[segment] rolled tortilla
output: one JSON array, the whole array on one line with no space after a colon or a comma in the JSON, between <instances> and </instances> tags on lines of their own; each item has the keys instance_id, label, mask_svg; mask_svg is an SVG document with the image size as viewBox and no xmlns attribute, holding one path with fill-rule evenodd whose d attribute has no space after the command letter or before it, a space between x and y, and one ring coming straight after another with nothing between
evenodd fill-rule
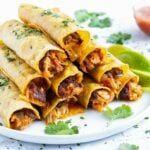
<instances>
[{"instance_id":1,"label":"rolled tortilla","mask_svg":"<svg viewBox=\"0 0 150 150\"><path fill-rule=\"evenodd\" d=\"M140 98L143 92L143 91L142 87L138 84L139 80L139 76L138 76L131 71L129 70L126 74L121 80L122 84L116 97L117 99L122 100L136 101L137 100Z\"/></svg>"},{"instance_id":2,"label":"rolled tortilla","mask_svg":"<svg viewBox=\"0 0 150 150\"><path fill-rule=\"evenodd\" d=\"M114 93L107 87L105 87L97 83L93 80L87 77L84 77L83 84L83 93L82 91L78 98L78 99L82 106L86 108L86 110L89 106L90 107L95 110L99 111L103 111L103 108L114 99Z\"/></svg>"},{"instance_id":3,"label":"rolled tortilla","mask_svg":"<svg viewBox=\"0 0 150 150\"><path fill-rule=\"evenodd\" d=\"M86 48L82 50L82 52L81 57L80 55L77 61L79 65L79 67L82 68L80 69L86 73L90 72L92 70L98 66L105 64L106 56L106 49L104 47L97 45L92 39L88 44Z\"/></svg>"},{"instance_id":4,"label":"rolled tortilla","mask_svg":"<svg viewBox=\"0 0 150 150\"><path fill-rule=\"evenodd\" d=\"M40 119L39 112L29 103L23 100L19 97L19 89L0 71L0 115L2 119L4 126L6 126L6 127L20 130L26 128L36 119Z\"/></svg>"},{"instance_id":5,"label":"rolled tortilla","mask_svg":"<svg viewBox=\"0 0 150 150\"><path fill-rule=\"evenodd\" d=\"M120 88L122 84L120 79L126 74L129 68L129 66L128 65L123 63L116 58L112 55L111 54L107 54L107 60L106 64L102 65L97 67L89 73L92 78L94 79L99 83L100 83L104 86L109 87L116 95L118 92L118 91Z\"/></svg>"},{"instance_id":6,"label":"rolled tortilla","mask_svg":"<svg viewBox=\"0 0 150 150\"><path fill-rule=\"evenodd\" d=\"M45 10L36 6L28 4L22 4L19 8L19 9L18 13L21 20L26 24L32 27L39 29L44 32L47 36L51 38L55 41L63 48L64 48L67 53L72 61L74 61L81 55L82 51L82 49L86 48L87 45L90 39L90 33L87 31L82 29L77 25L75 21L68 16L61 12L58 8L54 8Z\"/></svg>"},{"instance_id":7,"label":"rolled tortilla","mask_svg":"<svg viewBox=\"0 0 150 150\"><path fill-rule=\"evenodd\" d=\"M64 51L51 41L46 38L43 34L43 33L35 29L28 27L22 23L16 20L10 20L3 23L4 24L0 26L0 37L5 44L10 48L21 58L29 65L39 73L41 73L46 77L52 78L54 75L58 74L64 70L64 68L67 64L67 57Z\"/></svg>"},{"instance_id":8,"label":"rolled tortilla","mask_svg":"<svg viewBox=\"0 0 150 150\"><path fill-rule=\"evenodd\" d=\"M50 81L46 78L43 77L34 70L29 66L22 60L18 57L7 47L2 43L0 43L0 58L1 62L0 64L0 68L4 73L7 77L8 77L17 85L21 92L21 97L25 100L29 101L34 104L40 106L44 106L46 103L46 91L49 89L50 85Z\"/></svg>"},{"instance_id":9,"label":"rolled tortilla","mask_svg":"<svg viewBox=\"0 0 150 150\"><path fill-rule=\"evenodd\" d=\"M46 124L50 123L55 122L59 119L62 119L79 114L85 112L85 108L81 106L78 102L76 97L73 97L69 99L60 98L56 96L53 92L49 90L47 93L47 97L48 101L45 107L43 108L42 109L42 113L44 120L45 118Z\"/></svg>"},{"instance_id":10,"label":"rolled tortilla","mask_svg":"<svg viewBox=\"0 0 150 150\"><path fill-rule=\"evenodd\" d=\"M65 68L63 72L57 76L56 76L51 80L52 84L52 89L55 94L59 97L64 98L70 98L76 95L79 95L82 90L83 90L82 83L83 76L82 72L78 70L78 69L74 64L70 63L69 64L66 68Z\"/></svg>"}]
</instances>

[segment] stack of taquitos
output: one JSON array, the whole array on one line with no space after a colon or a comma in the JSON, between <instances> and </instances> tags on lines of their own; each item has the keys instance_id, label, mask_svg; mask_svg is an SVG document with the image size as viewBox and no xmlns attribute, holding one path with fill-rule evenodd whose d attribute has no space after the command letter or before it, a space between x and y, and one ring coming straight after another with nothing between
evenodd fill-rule
<instances>
[{"instance_id":1,"label":"stack of taquitos","mask_svg":"<svg viewBox=\"0 0 150 150\"><path fill-rule=\"evenodd\" d=\"M0 71L0 115L2 119L4 125L9 128L18 129L20 130L25 128L28 127L31 122L36 119L40 119L39 113L30 103L23 100L19 97L19 95L20 93L18 88L3 74L1 70Z\"/></svg>"},{"instance_id":2,"label":"stack of taquitos","mask_svg":"<svg viewBox=\"0 0 150 150\"><path fill-rule=\"evenodd\" d=\"M45 10L36 6L28 4L24 4L19 7L19 16L24 22L26 24L30 26L41 30L42 31L60 45L65 50L69 57L72 62L76 61L80 67L84 72L88 72L97 66L97 65L104 64L104 61L106 53L106 49L100 46L99 46L92 40L89 32L80 28L79 27L74 20L73 20L68 16L63 13L58 9L57 8Z\"/></svg>"},{"instance_id":3,"label":"stack of taquitos","mask_svg":"<svg viewBox=\"0 0 150 150\"><path fill-rule=\"evenodd\" d=\"M62 46L69 55L72 61L76 60L76 61L82 70L83 71L89 74L94 79L98 82L103 85L111 88L115 94L117 98L119 94L122 90L125 91L124 88L126 89L127 84L130 88L130 95L135 94L134 90L131 90L132 89L136 88L136 95L134 99L138 99L141 96L142 90L140 86L136 86L138 85L138 80L134 80L135 85L133 88L132 84L130 84L131 80L130 79L129 83L126 83L127 78L129 78L128 74L129 74L128 70L129 70L128 66L122 63L111 55L106 57L106 50L98 46L93 41L88 38L91 38L91 37L86 34L84 34L87 38L82 38L84 39L80 38L85 36L82 36L78 31L79 27L75 29L76 23L69 17L65 15L58 9L51 9L45 10L41 8L28 4L24 4L19 7L19 17L28 25L39 29L55 41L61 46ZM77 55L77 59L72 59L71 56L75 56L74 53L78 54ZM59 32L61 36L58 36L58 35L54 33L58 31ZM72 48L71 52L67 46L72 47ZM80 46L83 44L87 45L85 46ZM85 30L81 30L85 33L86 33ZM129 97L131 98L132 96L129 96L128 99L129 101ZM63 26L64 24L65 22L65 26ZM122 97L124 99L122 95L120 98ZM77 49L80 48L80 50Z\"/></svg>"},{"instance_id":4,"label":"stack of taquitos","mask_svg":"<svg viewBox=\"0 0 150 150\"><path fill-rule=\"evenodd\" d=\"M83 112L89 107L91 107L98 111L102 111L105 106L115 98L123 100L136 100L141 96L142 92L141 86L138 85L138 77L130 71L128 65L121 62L109 53L108 54L106 49L100 46L93 40L92 40L89 32L80 28L71 18L64 14L57 8L45 10L35 6L27 4L19 6L19 17L23 20L25 24L21 23L16 20L9 20L0 26L0 38L8 47L3 44L0 44L0 58L1 62L0 67L3 71L5 75L17 85L21 93L21 98L40 107L43 117L46 121L46 123L54 122L57 120ZM13 109L16 113L12 115L11 121L18 121L15 123L8 123L13 128L22 128L22 122L25 122L25 126L29 124L33 119L28 114L28 110L23 110L25 117L25 121L23 121L18 125L19 120L17 116L20 112L16 111L19 109ZM78 66L87 76L83 77L83 73L79 71ZM34 111L31 107L26 108L33 110L32 115ZM38 115L35 117L39 118ZM50 89L50 84L52 85Z\"/></svg>"},{"instance_id":5,"label":"stack of taquitos","mask_svg":"<svg viewBox=\"0 0 150 150\"><path fill-rule=\"evenodd\" d=\"M75 96L79 95L83 88L82 87L82 72L78 70L78 69L75 65L68 61L66 56L64 52L59 48L55 47L51 44L49 42L43 34L37 30L26 26L23 24L15 20L11 20L6 22L1 26L0 31L0 36L4 43L8 46L20 57L25 61L38 72L50 78L52 85L52 90L55 94L57 99L67 99L67 102ZM40 66L42 67L46 65L46 67L48 63L50 67L52 63L54 68L52 71L49 67L48 69L47 67L43 74L41 69L40 71ZM38 104L38 106L45 107L41 109L43 111L46 106L47 109L46 97L45 95L44 103L42 104ZM58 53L56 59L52 61L53 57L49 57L50 55L52 56L56 54ZM13 55L13 51L12 53L10 49L9 55ZM6 68L3 64L2 66L5 71ZM60 65L62 65L63 69L59 69ZM41 64L39 63L44 60L45 60L45 62ZM19 86L18 79L16 84ZM11 64L8 63L9 68ZM2 59L6 60L3 56ZM53 70L56 71L54 74ZM61 71L56 72L58 71L56 70L61 70ZM14 75L13 77L9 76L9 77L14 78ZM35 104L37 103L33 102L31 102ZM45 54L46 53L45 57L43 54ZM50 98L47 100L50 101ZM41 57L44 56L44 58ZM20 67L22 66L17 66Z\"/></svg>"}]
</instances>

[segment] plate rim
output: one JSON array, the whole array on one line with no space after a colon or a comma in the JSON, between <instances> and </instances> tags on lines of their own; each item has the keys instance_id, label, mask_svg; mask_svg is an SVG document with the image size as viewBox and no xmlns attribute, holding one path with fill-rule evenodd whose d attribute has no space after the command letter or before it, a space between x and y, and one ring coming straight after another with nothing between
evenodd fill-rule
<instances>
[{"instance_id":1,"label":"plate rim","mask_svg":"<svg viewBox=\"0 0 150 150\"><path fill-rule=\"evenodd\" d=\"M52 145L70 144L83 143L90 142L103 139L107 137L109 137L126 130L130 128L135 124L143 120L145 116L150 110L150 103L143 111L143 109L134 116L127 118L128 120L124 122L124 125L120 127L120 125L116 125L103 131L102 134L99 132L96 133L96 132L84 134L65 135L46 135L48 134L42 135L35 135L18 131L19 130L10 129L4 126L0 126L0 131L1 129L0 135L2 135L6 137L13 138L15 137L16 140L20 140L26 142L40 144L54 144ZM150 94L146 92L145 91L143 95L146 94L150 95Z\"/></svg>"}]
</instances>

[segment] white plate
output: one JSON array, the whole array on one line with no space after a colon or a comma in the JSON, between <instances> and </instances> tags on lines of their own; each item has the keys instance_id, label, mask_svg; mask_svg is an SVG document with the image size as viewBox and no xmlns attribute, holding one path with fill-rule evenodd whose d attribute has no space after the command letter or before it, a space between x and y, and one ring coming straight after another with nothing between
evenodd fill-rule
<instances>
[{"instance_id":1,"label":"white plate","mask_svg":"<svg viewBox=\"0 0 150 150\"><path fill-rule=\"evenodd\" d=\"M108 124L108 122L107 118L102 115L104 114L95 111L89 110L85 113L74 117L71 117L72 121L72 125L78 125L80 128L80 133L76 135L48 135L44 133L45 123L40 121L36 122L35 122L28 128L22 131L18 131L6 128L6 127L1 126L0 129L0 134L23 141L35 143L52 144L69 144L87 142L96 140L111 136L122 131L127 129L131 127L140 121L147 115L150 108L150 94L144 93L140 100L136 102L120 102L122 101L112 102L109 106L112 108L114 108L121 105L121 104L125 103L131 106L134 114L130 117L129 118L116 120ZM86 119L80 119L80 116L82 116ZM87 126L83 125L87 124Z\"/></svg>"}]
</instances>

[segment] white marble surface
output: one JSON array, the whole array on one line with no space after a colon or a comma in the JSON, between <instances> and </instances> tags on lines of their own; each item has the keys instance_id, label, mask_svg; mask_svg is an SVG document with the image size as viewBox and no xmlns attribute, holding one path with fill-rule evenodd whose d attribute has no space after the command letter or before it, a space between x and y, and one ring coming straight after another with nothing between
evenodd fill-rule
<instances>
[{"instance_id":1,"label":"white marble surface","mask_svg":"<svg viewBox=\"0 0 150 150\"><path fill-rule=\"evenodd\" d=\"M135 1L133 0L113 0L109 1L103 0L88 0L84 1L78 0L24 0L15 0L11 1L9 0L5 0L0 6L0 15L1 13L0 22L1 23L7 19L17 17L17 8L19 3L26 2L30 2L46 7L54 7L52 6L60 7L66 12L72 12L72 16L74 11L81 8L85 8L91 10L99 11L103 11L107 12L109 17L113 18L113 24L110 28L100 29L89 29L93 34L97 34L99 37L98 42L105 46L108 46L108 43L105 42L108 36L112 33L120 31L126 32L132 34L132 39L128 41L125 45L129 46L143 53L149 57L150 55L150 38L141 32L137 26L133 17L132 7ZM0 150L45 150L84 150L117 150L120 143L127 143L139 145L140 150L150 150L150 133L145 133L146 130L150 130L150 111L145 117L149 117L149 119L144 119L138 124L138 128L133 127L128 130L121 133L105 139L93 142L83 144L67 145L43 145L27 143L7 138L3 136L0 136Z\"/></svg>"}]
</instances>

